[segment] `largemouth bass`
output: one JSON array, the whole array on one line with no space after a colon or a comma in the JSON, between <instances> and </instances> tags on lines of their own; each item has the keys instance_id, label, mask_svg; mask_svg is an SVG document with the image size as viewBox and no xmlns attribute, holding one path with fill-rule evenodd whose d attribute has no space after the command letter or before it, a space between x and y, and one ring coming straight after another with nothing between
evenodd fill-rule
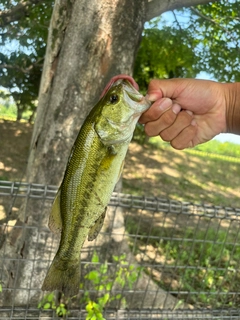
<instances>
[{"instance_id":1,"label":"largemouth bass","mask_svg":"<svg viewBox=\"0 0 240 320\"><path fill-rule=\"evenodd\" d=\"M59 248L54 258L43 283L42 290L50 291L57 290L61 291L67 296L72 296L78 294L80 281L80 252L86 238L90 241L94 240L102 227L108 203L115 186L122 172L124 159L137 122L141 114L150 107L150 102L143 95L139 93L137 84L130 76L120 75L113 78L104 90L100 100L90 112L81 128L70 155L64 177L53 204L49 220L49 228L56 233L61 233Z\"/></svg>"}]
</instances>

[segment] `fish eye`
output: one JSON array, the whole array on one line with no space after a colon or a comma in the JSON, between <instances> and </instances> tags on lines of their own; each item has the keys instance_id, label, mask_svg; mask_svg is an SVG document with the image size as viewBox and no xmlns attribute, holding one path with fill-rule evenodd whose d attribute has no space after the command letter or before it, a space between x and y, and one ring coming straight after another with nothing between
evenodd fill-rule
<instances>
[{"instance_id":1,"label":"fish eye","mask_svg":"<svg viewBox=\"0 0 240 320\"><path fill-rule=\"evenodd\" d=\"M110 100L111 103L114 104L117 102L118 102L119 98L118 95L113 94L115 95L111 95L109 100Z\"/></svg>"}]
</instances>

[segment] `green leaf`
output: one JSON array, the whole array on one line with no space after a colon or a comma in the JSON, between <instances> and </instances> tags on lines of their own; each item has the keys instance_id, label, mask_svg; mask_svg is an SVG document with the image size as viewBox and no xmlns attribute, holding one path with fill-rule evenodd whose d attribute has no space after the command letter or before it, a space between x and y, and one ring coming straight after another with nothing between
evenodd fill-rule
<instances>
[{"instance_id":1,"label":"green leaf","mask_svg":"<svg viewBox=\"0 0 240 320\"><path fill-rule=\"evenodd\" d=\"M98 263L99 261L99 257L96 252L95 250L93 253L92 260L90 260L94 263Z\"/></svg>"},{"instance_id":2,"label":"green leaf","mask_svg":"<svg viewBox=\"0 0 240 320\"><path fill-rule=\"evenodd\" d=\"M51 304L48 302L44 304L43 308L46 309L50 309L51 308Z\"/></svg>"},{"instance_id":3,"label":"green leaf","mask_svg":"<svg viewBox=\"0 0 240 320\"><path fill-rule=\"evenodd\" d=\"M99 273L97 270L93 270L89 272L85 277L85 278L90 280L93 281L94 284L98 284L100 280Z\"/></svg>"},{"instance_id":4,"label":"green leaf","mask_svg":"<svg viewBox=\"0 0 240 320\"><path fill-rule=\"evenodd\" d=\"M54 299L54 293L53 292L51 293L47 296L47 301L52 302Z\"/></svg>"},{"instance_id":5,"label":"green leaf","mask_svg":"<svg viewBox=\"0 0 240 320\"><path fill-rule=\"evenodd\" d=\"M109 300L110 296L110 295L111 294L107 293L102 297L98 298L98 301L102 308L106 305Z\"/></svg>"}]
</instances>

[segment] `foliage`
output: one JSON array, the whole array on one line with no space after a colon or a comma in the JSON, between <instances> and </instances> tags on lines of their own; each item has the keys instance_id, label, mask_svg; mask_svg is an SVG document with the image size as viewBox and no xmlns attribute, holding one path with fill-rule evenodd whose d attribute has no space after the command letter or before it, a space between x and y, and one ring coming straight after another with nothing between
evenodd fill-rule
<instances>
[{"instance_id":1,"label":"foliage","mask_svg":"<svg viewBox=\"0 0 240 320\"><path fill-rule=\"evenodd\" d=\"M152 78L194 77L201 71L205 71L219 81L240 81L240 63L239 59L240 27L239 21L240 3L237 1L222 0L204 5L173 11L173 21L171 25L167 21L162 18L155 19L148 24L144 31L142 40L135 64L134 71L134 76L142 89L146 89L149 82Z\"/></svg>"},{"instance_id":2,"label":"foliage","mask_svg":"<svg viewBox=\"0 0 240 320\"><path fill-rule=\"evenodd\" d=\"M123 254L119 256L113 256L113 259L116 263L116 269L114 273L113 277L109 277L110 272L108 263L100 264L99 269L92 270L84 277L91 282L93 286L93 290L101 293L100 297L98 297L96 303L91 299L89 291L85 291L83 296L82 301L86 306L86 310L88 314L86 320L95 319L100 320L104 319L102 314L105 306L109 303L115 301L119 300L119 302L122 306L126 306L127 302L120 292L113 295L113 287L117 285L123 289L127 285L131 290L134 283L135 283L141 272L141 268L130 265L126 260L126 256L127 255ZM95 251L91 262L99 264L99 258Z\"/></svg>"},{"instance_id":3,"label":"foliage","mask_svg":"<svg viewBox=\"0 0 240 320\"><path fill-rule=\"evenodd\" d=\"M8 89L16 104L18 112L17 115L17 120L21 120L23 111L30 110L34 113L36 108L36 104L45 52L48 29L52 9L53 1L35 1L26 7L26 11L16 9L23 4L20 0L14 1L6 0L1 3L2 14L0 24L0 31L2 40L0 44L3 48L0 54L0 69L1 85ZM10 16L12 10L12 17ZM8 11L9 15L6 17Z\"/></svg>"},{"instance_id":4,"label":"foliage","mask_svg":"<svg viewBox=\"0 0 240 320\"><path fill-rule=\"evenodd\" d=\"M240 81L240 61L239 56L240 34L240 26L239 22L240 18L240 5L239 1L230 0L222 0L210 4L198 6L190 10L191 22L188 30L197 37L199 44L195 50L197 55L201 57L200 62L202 69L212 74L218 81Z\"/></svg>"},{"instance_id":5,"label":"foliage","mask_svg":"<svg viewBox=\"0 0 240 320\"><path fill-rule=\"evenodd\" d=\"M0 118L8 119L10 120L14 120L16 119L17 111L16 105L14 104L8 105L10 106L2 105L0 103Z\"/></svg>"},{"instance_id":6,"label":"foliage","mask_svg":"<svg viewBox=\"0 0 240 320\"><path fill-rule=\"evenodd\" d=\"M12 120L16 120L18 111L17 106L14 102L9 93L5 91L0 91L0 119ZM25 110L27 111L23 111L21 115L21 118L29 122L31 122L33 119L31 110Z\"/></svg>"},{"instance_id":7,"label":"foliage","mask_svg":"<svg viewBox=\"0 0 240 320\"><path fill-rule=\"evenodd\" d=\"M195 307L238 307L238 301L231 301L227 300L227 294L230 290L236 292L240 291L238 269L240 248L238 244L238 235L236 230L229 233L224 230L207 226L201 230L195 230L196 226L186 228L183 226L179 228L173 228L153 226L151 230L151 237L149 237L144 223L139 225L136 221L140 218L136 215L127 218L127 229L129 233L136 234L136 225L137 227L137 239L130 239L130 245L136 255L141 252L141 249L146 247L146 242L154 250L153 259L148 261L152 266L150 273L147 267L144 270L159 286L167 291L178 291L178 299L185 301L186 296L183 292L190 292L191 294L187 296L188 303L194 304ZM226 295L223 294L219 295L218 292L226 292ZM158 260L162 262L158 266L156 263ZM164 260L164 265L161 264Z\"/></svg>"},{"instance_id":8,"label":"foliage","mask_svg":"<svg viewBox=\"0 0 240 320\"><path fill-rule=\"evenodd\" d=\"M106 320L103 316L104 309L108 303L115 301L119 301L122 306L125 306L127 303L121 292L114 294L113 287L117 285L122 289L127 285L130 289L138 278L142 269L129 264L126 260L126 255L124 254L112 257L116 264L116 270L112 273L110 272L108 263L106 261L101 265L98 254L94 251L91 265L96 263L97 268L90 271L85 275L85 279L88 281L94 292L99 294L95 301L91 296L91 290L84 290L84 293L80 301L81 304L84 304L87 313L86 320ZM49 294L45 295L38 305L38 308L49 309L55 310L58 316L64 316L68 314L67 307L69 300L64 300L56 304L54 293ZM83 284L81 284L79 289L83 289ZM86 265L87 268L90 265Z\"/></svg>"},{"instance_id":9,"label":"foliage","mask_svg":"<svg viewBox=\"0 0 240 320\"><path fill-rule=\"evenodd\" d=\"M55 300L55 296L53 292L50 293L45 295L41 301L39 302L38 307L43 309L46 310L50 309L55 310L57 316L62 317L63 317L68 314L67 308L65 303L60 303L56 304Z\"/></svg>"},{"instance_id":10,"label":"foliage","mask_svg":"<svg viewBox=\"0 0 240 320\"><path fill-rule=\"evenodd\" d=\"M189 266L188 268L176 268L175 276L178 280L181 291L202 292L208 292L211 294L202 293L196 297L193 294L190 302L200 306L214 305L219 308L225 303L229 306L233 306L233 302L229 301L225 302L225 296L216 296L216 292L228 292L230 287L234 291L239 292L239 276L236 274L240 251L239 247L234 244L235 240L228 244L227 233L224 231L218 231L210 228L206 231L200 230L196 232L191 229L184 231L184 240L180 241L162 240L158 246L158 250L169 260L168 265ZM167 284L162 282L164 288ZM197 239L197 243L194 243L194 239Z\"/></svg>"},{"instance_id":11,"label":"foliage","mask_svg":"<svg viewBox=\"0 0 240 320\"><path fill-rule=\"evenodd\" d=\"M195 54L193 48L197 45L198 41L195 39L194 34L191 34L188 30L180 29L173 26L165 26L160 29L158 24L152 22L150 24L150 28L146 28L144 31L139 51L135 61L134 76L140 87L141 88L147 88L149 81L153 78L193 77L194 77L203 69L197 64L198 58Z\"/></svg>"}]
</instances>

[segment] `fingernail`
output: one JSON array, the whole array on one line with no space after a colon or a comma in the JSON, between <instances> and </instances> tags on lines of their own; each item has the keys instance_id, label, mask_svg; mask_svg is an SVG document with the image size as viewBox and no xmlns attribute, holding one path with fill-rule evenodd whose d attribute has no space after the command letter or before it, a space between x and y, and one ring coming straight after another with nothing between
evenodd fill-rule
<instances>
[{"instance_id":1,"label":"fingernail","mask_svg":"<svg viewBox=\"0 0 240 320\"><path fill-rule=\"evenodd\" d=\"M181 109L180 105L176 104L173 104L173 105L172 109L173 113L178 114L181 110Z\"/></svg>"},{"instance_id":2,"label":"fingernail","mask_svg":"<svg viewBox=\"0 0 240 320\"><path fill-rule=\"evenodd\" d=\"M187 114L188 113L191 117L193 114L193 112L189 110L185 110Z\"/></svg>"},{"instance_id":3,"label":"fingernail","mask_svg":"<svg viewBox=\"0 0 240 320\"><path fill-rule=\"evenodd\" d=\"M159 100L157 99L162 98L161 92L154 92L150 93L149 95L149 93L145 95L146 99L147 99L153 102L154 101Z\"/></svg>"},{"instance_id":4,"label":"fingernail","mask_svg":"<svg viewBox=\"0 0 240 320\"><path fill-rule=\"evenodd\" d=\"M159 104L159 109L163 111L167 110L168 109L172 106L172 100L168 98L164 98L164 100L163 98Z\"/></svg>"},{"instance_id":5,"label":"fingernail","mask_svg":"<svg viewBox=\"0 0 240 320\"><path fill-rule=\"evenodd\" d=\"M196 120L194 118L191 122L192 127L193 126L196 126L197 124Z\"/></svg>"}]
</instances>

